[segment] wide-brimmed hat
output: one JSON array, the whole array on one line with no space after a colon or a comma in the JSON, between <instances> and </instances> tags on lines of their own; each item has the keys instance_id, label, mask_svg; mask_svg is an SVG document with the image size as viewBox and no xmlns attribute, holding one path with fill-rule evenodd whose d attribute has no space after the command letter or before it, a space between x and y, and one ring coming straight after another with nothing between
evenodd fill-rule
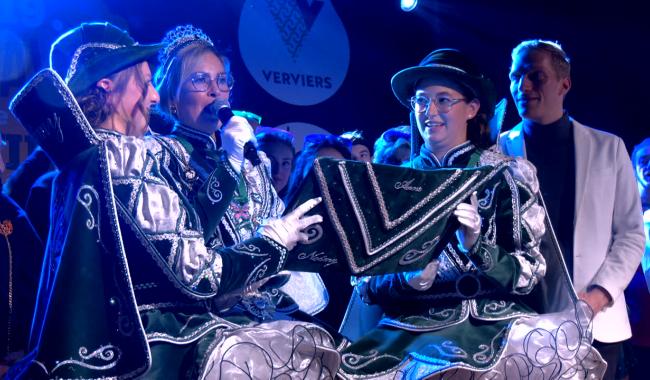
<instances>
[{"instance_id":1,"label":"wide-brimmed hat","mask_svg":"<svg viewBox=\"0 0 650 380\"><path fill-rule=\"evenodd\" d=\"M140 45L125 31L107 22L95 22L91 23L84 23L60 36L51 46L50 55L50 67L58 73L65 81L72 92L76 95L90 87L99 80L138 63L155 57L162 46L161 44L147 45Z\"/></svg>"},{"instance_id":2,"label":"wide-brimmed hat","mask_svg":"<svg viewBox=\"0 0 650 380\"><path fill-rule=\"evenodd\" d=\"M493 83L481 73L470 59L458 50L445 48L436 50L430 53L416 66L404 69L395 74L391 80L391 87L398 100L410 109L410 99L415 93L416 87L423 79L438 79L447 84L456 85L458 90L466 96L477 98L481 104L481 111L491 118L494 112L496 93Z\"/></svg>"}]
</instances>

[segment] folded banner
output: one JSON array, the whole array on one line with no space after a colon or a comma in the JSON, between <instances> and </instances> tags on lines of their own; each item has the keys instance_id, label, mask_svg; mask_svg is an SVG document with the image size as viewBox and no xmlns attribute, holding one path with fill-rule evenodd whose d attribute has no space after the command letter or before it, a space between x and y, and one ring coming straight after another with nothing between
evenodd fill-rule
<instances>
[{"instance_id":1,"label":"folded banner","mask_svg":"<svg viewBox=\"0 0 650 380\"><path fill-rule=\"evenodd\" d=\"M322 215L325 221L308 229L309 241L299 245L291 251L287 269L302 271L320 271L337 265L336 270L346 271L353 275L373 275L409 271L420 269L437 256L453 237L458 223L452 212L460 202L468 202L471 194L484 186L501 171L505 169L505 165L487 166L469 169L444 169L425 171L401 167L325 158L318 158L301 186L297 196L291 200L287 211L309 199L320 195L324 201L309 213Z\"/></svg>"},{"instance_id":2,"label":"folded banner","mask_svg":"<svg viewBox=\"0 0 650 380\"><path fill-rule=\"evenodd\" d=\"M44 69L37 73L18 93L10 103L9 108L14 115L35 139L58 167L64 165L80 153L98 143L99 139L81 110L73 95L65 83L56 72L50 69Z\"/></svg>"}]
</instances>

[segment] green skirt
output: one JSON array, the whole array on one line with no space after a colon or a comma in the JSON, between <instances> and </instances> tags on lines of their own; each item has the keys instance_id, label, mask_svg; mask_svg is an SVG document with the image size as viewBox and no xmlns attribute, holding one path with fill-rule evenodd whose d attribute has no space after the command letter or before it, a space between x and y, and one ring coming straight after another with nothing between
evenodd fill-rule
<instances>
[{"instance_id":1,"label":"green skirt","mask_svg":"<svg viewBox=\"0 0 650 380\"><path fill-rule=\"evenodd\" d=\"M585 303L578 303L575 307L560 312L517 317L508 319L485 321L469 316L461 322L432 331L411 331L382 323L342 351L341 377L347 379L515 379L595 379L602 378L607 365L591 344L591 313Z\"/></svg>"}]
</instances>

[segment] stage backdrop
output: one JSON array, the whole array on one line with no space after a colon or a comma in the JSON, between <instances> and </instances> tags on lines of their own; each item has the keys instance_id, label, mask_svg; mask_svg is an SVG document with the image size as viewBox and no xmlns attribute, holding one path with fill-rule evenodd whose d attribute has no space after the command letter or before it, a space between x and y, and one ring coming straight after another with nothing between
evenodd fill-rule
<instances>
[{"instance_id":1,"label":"stage backdrop","mask_svg":"<svg viewBox=\"0 0 650 380\"><path fill-rule=\"evenodd\" d=\"M547 1L543 4L509 0L494 2L478 0L419 0L418 9L408 13L401 11L398 0L190 0L177 1L141 0L56 0L0 0L0 124L6 144L1 150L7 165L6 178L34 146L6 109L7 103L24 82L39 69L48 65L49 46L57 36L84 21L106 20L128 30L136 40L145 43L159 42L166 31L178 25L191 23L203 29L231 59L236 82L232 97L233 107L262 115L262 125L285 127L300 136L312 131L327 131L338 134L347 130L362 129L372 141L387 128L408 123L408 111L394 99L389 86L391 76L400 69L417 64L430 50L443 47L455 47L466 52L476 60L493 79L501 96L509 99L508 69L511 49L522 39L541 37L561 42L573 60L573 85L567 100L567 107L572 116L586 124L621 135L630 148L650 134L645 122L650 80L645 73L650 54L642 42L650 38L650 25L636 3L623 1L611 8L596 3ZM506 129L519 121L511 101L506 116Z\"/></svg>"}]
</instances>

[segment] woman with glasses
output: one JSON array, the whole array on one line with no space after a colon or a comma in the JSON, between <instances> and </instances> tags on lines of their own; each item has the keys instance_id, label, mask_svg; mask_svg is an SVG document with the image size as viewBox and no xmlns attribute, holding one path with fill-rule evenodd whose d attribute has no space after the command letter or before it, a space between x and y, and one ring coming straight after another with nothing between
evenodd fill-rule
<instances>
[{"instance_id":1,"label":"woman with glasses","mask_svg":"<svg viewBox=\"0 0 650 380\"><path fill-rule=\"evenodd\" d=\"M172 133L168 138L161 138L172 157L171 162L180 164L169 166L176 176L183 179L182 188L189 200L197 209L202 217L205 240L212 245L230 245L244 240L255 232L261 220L278 217L283 212L283 206L273 189L266 158L262 164L254 166L244 158L244 145L248 142L256 143L252 127L242 116L232 116L225 128L217 115L221 107L229 107L230 96L234 83L228 59L217 50L208 36L192 25L178 27L168 32L163 42L165 46L159 54L159 64L154 80L161 97L159 110L175 124ZM219 196L217 181L223 188L225 180L210 175L219 167L224 167L221 175L234 179L233 195L229 202L212 202L220 196L227 196L222 188ZM225 158L230 165L221 164Z\"/></svg>"},{"instance_id":2,"label":"woman with glasses","mask_svg":"<svg viewBox=\"0 0 650 380\"><path fill-rule=\"evenodd\" d=\"M458 227L438 256L419 271L361 278L357 279L357 292L363 302L381 307L384 316L375 327L343 351L341 374L351 378L443 378L447 379L492 378L550 378L599 375L598 356L590 346L585 321L576 321L576 310L572 308L561 314L539 316L546 311L532 294L544 278L547 266L545 257L540 253L540 241L545 231L544 212L537 199L538 186L534 167L525 160L509 158L489 148L487 123L494 111L495 96L493 86L461 52L450 49L440 49L431 53L417 66L402 70L392 78L391 85L397 99L411 110L413 141L411 167L425 170L460 170L489 165L494 171L491 179L471 194L461 186L457 191L467 193L467 203L462 203L453 211ZM563 294L555 294L558 303L569 298L569 289ZM428 189L432 197L437 189Z\"/></svg>"},{"instance_id":3,"label":"woman with glasses","mask_svg":"<svg viewBox=\"0 0 650 380\"><path fill-rule=\"evenodd\" d=\"M257 143L250 123L242 116L232 116L227 120L221 120L218 114L221 108L228 107L234 82L228 59L216 49L210 38L198 28L188 25L177 27L166 34L159 56L159 64L154 80L160 95L160 111L175 124L171 135L157 138L166 149L160 153L159 160L166 163L172 177L176 179L181 192L200 218L205 244L210 248L238 246L256 236L263 223L280 218L285 207L273 187L270 162L261 150L256 160L244 153L246 143ZM218 315L227 321L247 328L223 333L227 337L201 366L202 370L210 369L224 378L241 375L247 371L252 378L297 373L307 377L329 377L336 369L336 353L332 336L317 325L303 321L312 321L310 313L325 301L324 289L318 275L283 272L259 284L236 291L220 300ZM187 348L162 345L156 348L168 355L188 356ZM275 254L264 247L248 244L242 255ZM326 359L313 361L303 356L306 346ZM300 366L288 365L289 361L304 361ZM299 289L290 293L296 301L284 291ZM253 278L260 274L248 273ZM306 341L302 334L310 336Z\"/></svg>"}]
</instances>

